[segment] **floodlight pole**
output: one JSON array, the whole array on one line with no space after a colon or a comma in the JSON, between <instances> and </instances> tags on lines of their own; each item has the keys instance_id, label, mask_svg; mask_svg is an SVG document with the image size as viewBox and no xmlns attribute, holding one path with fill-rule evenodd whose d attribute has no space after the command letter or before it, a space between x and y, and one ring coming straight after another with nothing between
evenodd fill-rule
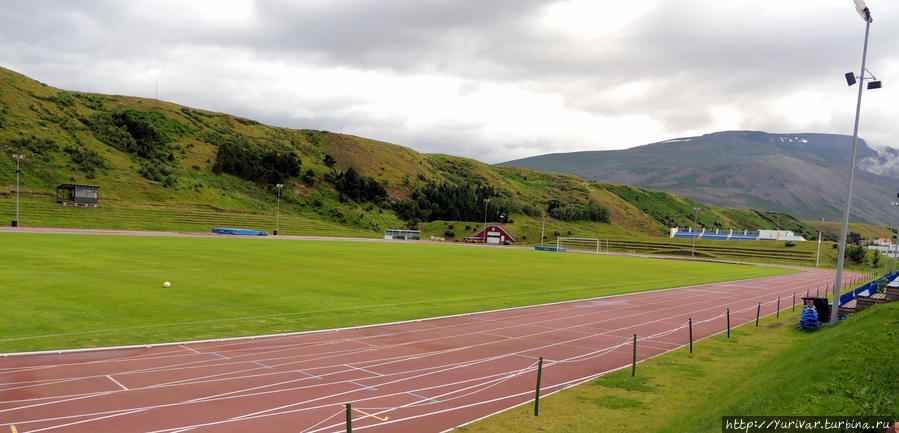
<instances>
[{"instance_id":1,"label":"floodlight pole","mask_svg":"<svg viewBox=\"0 0 899 433\"><path fill-rule=\"evenodd\" d=\"M839 307L839 303L846 246L846 240L848 232L848 225L851 207L852 195L857 153L858 132L860 117L860 111L865 79L867 48L870 29L871 19L867 18L866 25L862 61L860 72L856 111L854 125L850 166L849 179L847 189L847 199L842 222L835 280L833 287L833 299L834 305L833 310L836 311ZM837 322L837 314L830 314L830 325L835 325Z\"/></svg>"},{"instance_id":2,"label":"floodlight pole","mask_svg":"<svg viewBox=\"0 0 899 433\"><path fill-rule=\"evenodd\" d=\"M483 241L486 245L487 241L487 207L490 199L485 197L484 202L485 207L484 214L484 222Z\"/></svg>"},{"instance_id":3,"label":"floodlight pole","mask_svg":"<svg viewBox=\"0 0 899 433\"><path fill-rule=\"evenodd\" d=\"M896 271L896 261L894 258L892 271L894 274ZM891 206L895 207L899 206L899 202L893 201L892 203L891 201ZM897 234L897 247L895 248L899 249L899 234ZM893 237L891 232L891 245L889 246L892 246L893 242ZM899 250L895 251L894 252L894 257L898 252L899 254ZM897 233L899 233L899 227L897 227ZM887 260L889 257L889 249L888 251Z\"/></svg>"},{"instance_id":4,"label":"floodlight pole","mask_svg":"<svg viewBox=\"0 0 899 433\"><path fill-rule=\"evenodd\" d=\"M894 237L896 238L895 247L893 247L893 265L892 272L895 273L896 271L896 263L899 258L896 257L899 256L899 234L898 234ZM899 231L899 228L897 228L897 231Z\"/></svg>"},{"instance_id":5,"label":"floodlight pole","mask_svg":"<svg viewBox=\"0 0 899 433\"><path fill-rule=\"evenodd\" d=\"M819 232L817 241L816 260L816 268L820 267L819 266L820 257L821 241L822 232L820 230Z\"/></svg>"},{"instance_id":6,"label":"floodlight pole","mask_svg":"<svg viewBox=\"0 0 899 433\"><path fill-rule=\"evenodd\" d=\"M698 227L698 213L699 207L693 207L694 213L694 222ZM696 238L695 233L693 237L692 244L691 257L695 257L695 248Z\"/></svg>"},{"instance_id":7,"label":"floodlight pole","mask_svg":"<svg viewBox=\"0 0 899 433\"><path fill-rule=\"evenodd\" d=\"M542 222L541 235L541 246L545 245L544 244L545 232L545 216Z\"/></svg>"},{"instance_id":8,"label":"floodlight pole","mask_svg":"<svg viewBox=\"0 0 899 433\"><path fill-rule=\"evenodd\" d=\"M17 228L19 225L19 219L20 209L19 200L20 178L20 161L26 157L21 154L12 154L12 156L16 161L16 217L15 219Z\"/></svg>"},{"instance_id":9,"label":"floodlight pole","mask_svg":"<svg viewBox=\"0 0 899 433\"><path fill-rule=\"evenodd\" d=\"M279 231L280 208L280 202L281 192L284 185L280 183L276 184L277 190L278 189L277 193L276 224L276 228L274 234L276 236L278 235Z\"/></svg>"}]
</instances>

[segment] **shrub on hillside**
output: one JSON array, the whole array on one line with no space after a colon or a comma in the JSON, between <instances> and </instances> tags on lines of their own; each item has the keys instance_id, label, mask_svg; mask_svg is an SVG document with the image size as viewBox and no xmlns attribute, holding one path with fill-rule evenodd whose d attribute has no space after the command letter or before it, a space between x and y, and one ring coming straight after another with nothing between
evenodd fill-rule
<instances>
[{"instance_id":1,"label":"shrub on hillside","mask_svg":"<svg viewBox=\"0 0 899 433\"><path fill-rule=\"evenodd\" d=\"M860 245L847 245L845 252L845 256L850 260L855 263L859 264L863 264L866 262L867 252L867 248Z\"/></svg>"},{"instance_id":2,"label":"shrub on hillside","mask_svg":"<svg viewBox=\"0 0 899 433\"><path fill-rule=\"evenodd\" d=\"M334 181L337 190L351 199L357 202L376 202L387 198L387 194L386 189L372 177L361 175L351 167L345 171L338 174Z\"/></svg>"},{"instance_id":3,"label":"shrub on hillside","mask_svg":"<svg viewBox=\"0 0 899 433\"><path fill-rule=\"evenodd\" d=\"M429 182L424 185L415 189L410 199L395 202L393 206L395 211L399 217L407 221L433 221L438 220L461 221L482 221L485 217L485 199L491 199L486 208L486 217L491 221L498 221L499 215L513 212L511 200L500 197L492 187L485 185L464 184L460 185L450 184L438 184Z\"/></svg>"},{"instance_id":4,"label":"shrub on hillside","mask_svg":"<svg viewBox=\"0 0 899 433\"><path fill-rule=\"evenodd\" d=\"M227 173L260 184L271 184L282 183L300 174L301 162L296 153L292 152L284 153L273 151L266 151L262 149L234 141L226 141L220 144L212 169L215 174Z\"/></svg>"},{"instance_id":5,"label":"shrub on hillside","mask_svg":"<svg viewBox=\"0 0 899 433\"><path fill-rule=\"evenodd\" d=\"M90 149L78 147L67 146L63 149L70 156L70 160L72 167L84 173L87 178L94 178L98 170L103 171L107 170L109 167L105 158L99 153Z\"/></svg>"},{"instance_id":6,"label":"shrub on hillside","mask_svg":"<svg viewBox=\"0 0 899 433\"><path fill-rule=\"evenodd\" d=\"M564 221L587 221L602 222L606 223L610 222L608 209L598 204L592 202L588 202L584 204L564 205L556 205L553 202L548 212L551 217Z\"/></svg>"},{"instance_id":7,"label":"shrub on hillside","mask_svg":"<svg viewBox=\"0 0 899 433\"><path fill-rule=\"evenodd\" d=\"M49 152L59 150L59 147L53 139L39 137L33 135L29 136L24 136L20 138L15 138L8 141L8 150L12 153L25 153L26 150L33 154L35 158L39 158L43 161L50 162L52 158Z\"/></svg>"},{"instance_id":8,"label":"shrub on hillside","mask_svg":"<svg viewBox=\"0 0 899 433\"><path fill-rule=\"evenodd\" d=\"M145 159L158 160L170 158L174 151L170 143L189 132L189 128L176 120L167 118L161 113L128 109L111 112L99 112L81 119L92 131L97 139L120 150Z\"/></svg>"}]
</instances>

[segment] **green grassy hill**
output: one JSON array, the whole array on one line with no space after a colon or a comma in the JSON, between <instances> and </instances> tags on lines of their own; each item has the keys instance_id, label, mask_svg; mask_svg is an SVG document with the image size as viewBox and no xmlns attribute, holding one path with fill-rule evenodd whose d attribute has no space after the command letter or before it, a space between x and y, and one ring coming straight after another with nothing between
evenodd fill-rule
<instances>
[{"instance_id":1,"label":"green grassy hill","mask_svg":"<svg viewBox=\"0 0 899 433\"><path fill-rule=\"evenodd\" d=\"M185 107L157 100L83 93L56 89L0 67L0 218L4 225L15 218L15 161L8 154L23 153L20 225L30 226L202 231L221 225L270 230L275 229L276 183L285 183L280 203L282 234L379 237L385 228L421 227L424 235L459 240L475 232L485 216L483 198L490 198L485 215L490 222L502 217L525 244L539 243L542 224L547 223L549 239L559 235L604 238L657 237L667 235L668 227L696 225L694 219L706 227L748 229L783 227L809 236L815 230L787 215L748 210L713 208L677 195L513 167L495 167L471 159L437 154L422 154L408 148L354 136L314 130L295 130L264 125L249 119ZM68 209L56 204L55 187L62 182L100 185L101 209Z\"/></svg>"}]
</instances>

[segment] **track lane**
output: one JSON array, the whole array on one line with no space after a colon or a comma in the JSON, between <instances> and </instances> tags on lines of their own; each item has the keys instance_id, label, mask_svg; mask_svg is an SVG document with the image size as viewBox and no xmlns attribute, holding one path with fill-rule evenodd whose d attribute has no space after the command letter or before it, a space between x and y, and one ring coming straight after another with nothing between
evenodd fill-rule
<instances>
[{"instance_id":1,"label":"track lane","mask_svg":"<svg viewBox=\"0 0 899 433\"><path fill-rule=\"evenodd\" d=\"M833 271L810 270L799 274L640 293L484 313L370 327L281 336L113 351L46 354L0 359L0 425L17 425L18 431L89 432L197 431L342 432L341 404L352 401L358 409L354 430L381 432L439 432L532 399L535 360L543 355L545 393L630 363L631 349L628 340L637 333L640 360L687 344L685 321L692 316L696 340L724 330L723 310L730 307L733 326L754 320L758 303L763 303L763 315L773 313L777 295L782 297L781 309L789 309L792 293L824 287L833 277Z\"/></svg>"}]
</instances>

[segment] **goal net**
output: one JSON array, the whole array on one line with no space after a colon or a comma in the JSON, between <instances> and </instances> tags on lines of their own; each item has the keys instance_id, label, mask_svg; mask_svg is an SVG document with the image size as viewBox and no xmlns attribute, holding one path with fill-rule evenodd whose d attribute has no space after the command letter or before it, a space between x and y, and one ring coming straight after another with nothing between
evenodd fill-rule
<instances>
[{"instance_id":1,"label":"goal net","mask_svg":"<svg viewBox=\"0 0 899 433\"><path fill-rule=\"evenodd\" d=\"M569 250L574 250L589 251L597 253L597 254L603 251L608 251L608 241L594 238L559 237L556 241L556 248L565 248Z\"/></svg>"}]
</instances>

